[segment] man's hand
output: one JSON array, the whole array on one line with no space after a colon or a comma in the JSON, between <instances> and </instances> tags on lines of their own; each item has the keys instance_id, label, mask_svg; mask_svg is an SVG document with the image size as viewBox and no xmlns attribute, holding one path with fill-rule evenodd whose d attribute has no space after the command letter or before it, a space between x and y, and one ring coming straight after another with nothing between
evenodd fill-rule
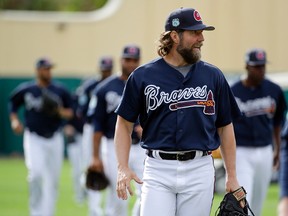
<instances>
[{"instance_id":1,"label":"man's hand","mask_svg":"<svg viewBox=\"0 0 288 216\"><path fill-rule=\"evenodd\" d=\"M91 165L90 164L89 169L100 172L103 172L104 170L102 159L101 161L100 158L94 157L93 158Z\"/></svg>"},{"instance_id":2,"label":"man's hand","mask_svg":"<svg viewBox=\"0 0 288 216\"><path fill-rule=\"evenodd\" d=\"M126 167L127 168L118 168L117 185L117 191L118 197L124 200L126 200L128 199L127 190L129 193L131 197L133 195L133 191L131 185L131 180L133 180L137 182L138 184L142 184L143 182L138 177L130 168Z\"/></svg>"},{"instance_id":3,"label":"man's hand","mask_svg":"<svg viewBox=\"0 0 288 216\"><path fill-rule=\"evenodd\" d=\"M19 120L15 118L15 120L14 118L11 122L11 127L14 132L14 133L19 135L23 133L23 126Z\"/></svg>"}]
</instances>

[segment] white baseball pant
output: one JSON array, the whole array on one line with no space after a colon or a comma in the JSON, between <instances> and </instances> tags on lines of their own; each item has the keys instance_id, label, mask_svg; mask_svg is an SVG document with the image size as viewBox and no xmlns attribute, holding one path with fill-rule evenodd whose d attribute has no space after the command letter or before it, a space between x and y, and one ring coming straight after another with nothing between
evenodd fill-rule
<instances>
[{"instance_id":1,"label":"white baseball pant","mask_svg":"<svg viewBox=\"0 0 288 216\"><path fill-rule=\"evenodd\" d=\"M69 143L67 146L67 154L72 170L71 174L73 185L75 195L75 199L77 203L83 203L85 199L85 196L86 190L84 186L80 181L83 171L81 163L82 159L82 134L76 132L75 137L75 142Z\"/></svg>"},{"instance_id":2,"label":"white baseball pant","mask_svg":"<svg viewBox=\"0 0 288 216\"><path fill-rule=\"evenodd\" d=\"M141 144L133 144L131 146L129 158L129 165L131 169L135 172L137 176L141 179L143 178L144 164L144 162L146 157L145 150L139 145ZM137 184L139 183L134 182L135 188L135 192L136 198L132 211L132 216L140 216L140 208L141 192L142 184Z\"/></svg>"},{"instance_id":3,"label":"white baseball pant","mask_svg":"<svg viewBox=\"0 0 288 216\"><path fill-rule=\"evenodd\" d=\"M24 149L25 161L28 171L28 178L30 194L30 212L31 216L53 216L55 209L55 205L57 198L59 179L63 160L64 150L64 139L62 133L57 132L50 138L45 138L40 136L35 133L25 129L23 138L24 144Z\"/></svg>"},{"instance_id":4,"label":"white baseball pant","mask_svg":"<svg viewBox=\"0 0 288 216\"><path fill-rule=\"evenodd\" d=\"M115 148L113 139L108 139L104 137L102 139L101 147L103 164L104 168L104 171L108 178L110 182L109 188L107 191L106 203L105 212L105 216L126 216L128 215L127 211L128 209L127 201L122 200L118 198L116 190L117 178L117 162Z\"/></svg>"},{"instance_id":5,"label":"white baseball pant","mask_svg":"<svg viewBox=\"0 0 288 216\"><path fill-rule=\"evenodd\" d=\"M83 127L82 144L82 154L83 152L82 161L82 168L83 174L81 175L85 176L85 173L90 164L91 164L93 155L93 139L94 129L92 124L85 123ZM102 215L102 211L101 204L102 195L101 192L88 189L87 191L88 199L88 215L91 216L97 216ZM85 184L85 177L83 178L82 176L82 184Z\"/></svg>"},{"instance_id":6,"label":"white baseball pant","mask_svg":"<svg viewBox=\"0 0 288 216\"><path fill-rule=\"evenodd\" d=\"M247 200L251 208L255 215L260 216L264 202L266 198L267 191L271 180L273 167L273 155L272 144L264 147L247 147L237 146L236 153L236 169L238 180L240 185L244 187L247 193Z\"/></svg>"},{"instance_id":7,"label":"white baseball pant","mask_svg":"<svg viewBox=\"0 0 288 216\"><path fill-rule=\"evenodd\" d=\"M146 157L143 178L143 182L141 200L141 216L185 216L189 215L202 216L209 216L211 209L213 197L215 172L211 155L200 157L191 160L184 161L170 160L164 160L157 158Z\"/></svg>"}]
</instances>

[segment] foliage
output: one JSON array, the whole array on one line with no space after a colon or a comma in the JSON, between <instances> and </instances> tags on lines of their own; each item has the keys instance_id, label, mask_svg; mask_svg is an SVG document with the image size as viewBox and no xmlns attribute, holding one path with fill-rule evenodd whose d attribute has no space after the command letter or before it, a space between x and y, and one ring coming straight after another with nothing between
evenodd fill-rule
<instances>
[{"instance_id":1,"label":"foliage","mask_svg":"<svg viewBox=\"0 0 288 216\"><path fill-rule=\"evenodd\" d=\"M0 10L25 10L52 11L92 11L100 8L104 6L108 0L0 0Z\"/></svg>"}]
</instances>

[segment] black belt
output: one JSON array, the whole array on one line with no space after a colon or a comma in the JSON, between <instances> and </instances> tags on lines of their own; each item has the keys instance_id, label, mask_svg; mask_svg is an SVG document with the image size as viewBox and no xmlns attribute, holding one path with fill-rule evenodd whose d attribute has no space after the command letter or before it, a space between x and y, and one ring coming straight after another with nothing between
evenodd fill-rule
<instances>
[{"instance_id":1,"label":"black belt","mask_svg":"<svg viewBox=\"0 0 288 216\"><path fill-rule=\"evenodd\" d=\"M29 129L30 132L35 133L38 135L47 139L52 138L54 134L56 131L52 132L44 132L46 133L41 132L41 133L34 130Z\"/></svg>"},{"instance_id":2,"label":"black belt","mask_svg":"<svg viewBox=\"0 0 288 216\"><path fill-rule=\"evenodd\" d=\"M196 155L196 151L188 151L190 152L173 153L169 153L159 152L159 157L160 155L161 159L168 160L174 160L183 161L192 160L194 159ZM146 154L150 157L154 158L153 154L153 150L146 150ZM202 156L206 156L211 154L211 151L202 151Z\"/></svg>"}]
</instances>

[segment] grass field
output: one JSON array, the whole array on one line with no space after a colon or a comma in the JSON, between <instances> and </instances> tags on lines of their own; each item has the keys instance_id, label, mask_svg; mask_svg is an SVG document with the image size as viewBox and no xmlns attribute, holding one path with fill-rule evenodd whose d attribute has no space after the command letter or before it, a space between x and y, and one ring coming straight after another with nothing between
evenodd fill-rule
<instances>
[{"instance_id":1,"label":"grass field","mask_svg":"<svg viewBox=\"0 0 288 216\"><path fill-rule=\"evenodd\" d=\"M29 216L28 205L28 186L26 181L27 173L23 158L0 158L0 216ZM70 176L70 166L67 160L65 160L63 166L60 185L59 196L57 204L56 216L87 216L87 205L80 206L75 203L73 197L72 182ZM276 211L278 199L278 184L274 184L270 186L268 196L264 206L263 215L261 216L276 216ZM215 195L211 216L213 216L223 196ZM129 200L130 210L133 203L133 199Z\"/></svg>"}]
</instances>

